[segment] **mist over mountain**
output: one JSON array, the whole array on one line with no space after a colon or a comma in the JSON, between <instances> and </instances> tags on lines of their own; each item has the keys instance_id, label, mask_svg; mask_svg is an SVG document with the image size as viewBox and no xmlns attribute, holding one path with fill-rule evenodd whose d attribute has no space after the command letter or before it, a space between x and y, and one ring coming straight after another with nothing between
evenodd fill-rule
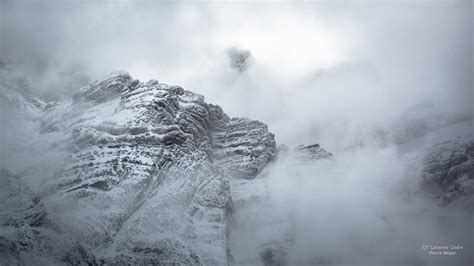
<instances>
[{"instance_id":1,"label":"mist over mountain","mask_svg":"<svg viewBox=\"0 0 474 266\"><path fill-rule=\"evenodd\" d=\"M472 227L474 211L474 123L472 68L472 1L385 2L236 2L54 1L1 1L0 22L0 265L435 265L470 265L474 261Z\"/></svg>"}]
</instances>

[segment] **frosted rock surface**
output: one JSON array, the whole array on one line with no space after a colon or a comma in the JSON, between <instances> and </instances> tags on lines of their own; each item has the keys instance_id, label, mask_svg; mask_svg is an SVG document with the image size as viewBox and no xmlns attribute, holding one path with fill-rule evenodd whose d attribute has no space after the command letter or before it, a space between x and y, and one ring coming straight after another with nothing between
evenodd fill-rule
<instances>
[{"instance_id":1,"label":"frosted rock surface","mask_svg":"<svg viewBox=\"0 0 474 266\"><path fill-rule=\"evenodd\" d=\"M462 138L461 137L444 141L433 146L427 151L423 161L424 165L422 175L422 187L435 197L441 205L446 205L460 201L471 200L471 209L474 202L472 196L474 193L474 136L470 135Z\"/></svg>"},{"instance_id":2,"label":"frosted rock surface","mask_svg":"<svg viewBox=\"0 0 474 266\"><path fill-rule=\"evenodd\" d=\"M264 123L246 118L230 118L225 115L220 107L211 105L211 119L216 125L212 133L212 157L216 164L220 166L231 176L238 178L245 178L250 179L256 176L276 154L276 145L273 134L269 132L267 127Z\"/></svg>"},{"instance_id":3,"label":"frosted rock surface","mask_svg":"<svg viewBox=\"0 0 474 266\"><path fill-rule=\"evenodd\" d=\"M310 145L301 145L295 148L295 154L298 161L309 162L311 162L322 159L328 159L332 157L333 155L322 148L321 148L319 144L314 144Z\"/></svg>"},{"instance_id":4,"label":"frosted rock surface","mask_svg":"<svg viewBox=\"0 0 474 266\"><path fill-rule=\"evenodd\" d=\"M37 113L32 129L35 142L59 155L61 166L52 173L40 173L33 185L44 206L39 213L46 213L60 230L74 242L94 252L86 258L96 258L105 263L136 264L177 263L183 265L226 265L228 258L227 235L227 216L232 204L229 182L230 178L254 178L273 157L276 151L274 137L263 123L244 118L229 118L219 106L206 103L204 97L177 86L170 86L154 80L143 82L134 79L127 73L115 73L84 87L69 101L45 105L40 103L32 113ZM24 262L13 250L11 255L4 256ZM57 264L55 257L46 258L47 264ZM21 101L21 111L33 108ZM28 207L19 214L28 215Z\"/></svg>"},{"instance_id":5,"label":"frosted rock surface","mask_svg":"<svg viewBox=\"0 0 474 266\"><path fill-rule=\"evenodd\" d=\"M65 264L97 264L98 260L94 256L90 250L83 246L60 229L48 215L40 198L37 196L13 174L5 169L0 169L0 199L1 203L0 214L0 265L20 265L24 264L31 265Z\"/></svg>"}]
</instances>

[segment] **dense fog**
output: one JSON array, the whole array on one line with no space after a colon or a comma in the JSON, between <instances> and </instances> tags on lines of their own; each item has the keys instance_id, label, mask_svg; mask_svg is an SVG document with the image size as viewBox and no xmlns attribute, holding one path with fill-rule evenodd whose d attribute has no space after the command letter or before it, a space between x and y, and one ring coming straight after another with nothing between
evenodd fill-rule
<instances>
[{"instance_id":1,"label":"dense fog","mask_svg":"<svg viewBox=\"0 0 474 266\"><path fill-rule=\"evenodd\" d=\"M31 87L47 99L63 99L71 96L76 89L111 71L124 70L139 80L156 79L167 84L176 84L205 96L207 101L220 105L229 115L250 117L265 122L276 137L277 143L289 146L318 143L334 155L333 159L311 165L297 166L289 160L278 158L262 175L268 179L270 197L276 209L289 216L295 233L294 247L289 256L290 264L299 265L310 264L363 265L369 262L378 265L445 265L453 260L422 255L421 245L450 243L472 248L472 215L456 209L442 208L418 192L420 170L424 147L433 140L423 138L440 128L473 119L472 1L409 1L289 2L201 2L103 1L52 1L1 1L0 60L26 76ZM470 258L465 254L455 258L455 263L466 263ZM262 215L272 210L261 209ZM467 127L472 133L472 121Z\"/></svg>"},{"instance_id":2,"label":"dense fog","mask_svg":"<svg viewBox=\"0 0 474 266\"><path fill-rule=\"evenodd\" d=\"M162 82L179 85L202 94L210 101L219 104L231 115L252 117L266 122L281 142L318 141L335 149L339 144L347 146L368 138L373 142L373 133L387 130L405 114L420 106L431 106L431 110L422 111L472 114L472 3L468 1L433 1L407 2L385 1L381 3L352 2L344 3L309 2L241 3L209 2L193 3L185 2L156 4L150 1L107 1L98 3L74 1L2 1L2 30L1 60L23 70L33 83L35 88L51 98L69 96L80 86L114 70L125 70L140 80L156 79ZM228 51L232 48L248 50L251 54L250 66L243 73L231 68Z\"/></svg>"},{"instance_id":3,"label":"dense fog","mask_svg":"<svg viewBox=\"0 0 474 266\"><path fill-rule=\"evenodd\" d=\"M294 249L290 250L289 265L380 265L442 265L446 264L463 265L472 259L469 254L463 252L457 257L438 257L428 256L421 246L433 243L449 243L466 247L472 246L472 235L469 234L472 217L460 210L438 207L432 200L421 195L419 191L418 174L414 154L402 156L393 148L364 147L356 150L336 153L334 160L312 165L293 167L291 163L277 163L269 174L270 195L276 207L291 218L295 235L294 242Z\"/></svg>"}]
</instances>

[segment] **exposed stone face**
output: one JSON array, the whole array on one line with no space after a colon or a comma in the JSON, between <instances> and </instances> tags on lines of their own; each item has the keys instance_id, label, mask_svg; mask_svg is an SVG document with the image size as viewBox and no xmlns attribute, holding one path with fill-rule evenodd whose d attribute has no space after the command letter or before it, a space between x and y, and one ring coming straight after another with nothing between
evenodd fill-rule
<instances>
[{"instance_id":1,"label":"exposed stone face","mask_svg":"<svg viewBox=\"0 0 474 266\"><path fill-rule=\"evenodd\" d=\"M422 187L428 191L432 195L437 198L441 205L447 205L470 196L471 198L474 193L474 139L472 135L467 138L460 138L442 142L433 146L427 153L423 160L424 166L422 176Z\"/></svg>"},{"instance_id":2,"label":"exposed stone face","mask_svg":"<svg viewBox=\"0 0 474 266\"><path fill-rule=\"evenodd\" d=\"M325 150L321 148L319 144L314 144L310 145L301 145L295 148L297 158L301 161L316 161L316 160L332 158L333 155Z\"/></svg>"},{"instance_id":3,"label":"exposed stone face","mask_svg":"<svg viewBox=\"0 0 474 266\"><path fill-rule=\"evenodd\" d=\"M273 134L269 132L267 127L263 122L252 120L245 118L233 118L223 117L224 123L220 123L220 126L212 134L213 141L212 146L212 156L214 161L231 176L238 178L252 179L262 170L264 166L274 158L276 154L276 145Z\"/></svg>"},{"instance_id":4,"label":"exposed stone face","mask_svg":"<svg viewBox=\"0 0 474 266\"><path fill-rule=\"evenodd\" d=\"M317 144L303 145L299 145L296 147L291 148L284 144L279 145L277 151L277 156L279 160L283 160L291 164L311 164L325 159L329 159L329 160L333 159L333 154L328 152L324 149L319 146L321 145Z\"/></svg>"},{"instance_id":5,"label":"exposed stone face","mask_svg":"<svg viewBox=\"0 0 474 266\"><path fill-rule=\"evenodd\" d=\"M38 124L35 140L59 153L64 165L51 176L43 176L38 193L42 195L42 201L51 213L55 226L65 232L73 240L94 251L94 256L107 263L169 263L213 265L227 264L227 213L232 204L229 183L229 178L253 178L274 157L276 149L274 137L263 123L243 118L229 118L219 106L207 104L202 96L185 90L178 86L170 86L153 80L146 82L135 80L127 73L117 73L83 88L75 95L73 101L52 104L41 110L41 119ZM55 261L43 254L45 260Z\"/></svg>"},{"instance_id":6,"label":"exposed stone face","mask_svg":"<svg viewBox=\"0 0 474 266\"><path fill-rule=\"evenodd\" d=\"M95 82L88 86L84 87L77 93L73 97L74 102L79 102L90 101L98 103L102 103L107 101L113 99L129 88L135 84L131 83L132 77L127 73L116 73L110 75L110 78L106 78L102 80Z\"/></svg>"},{"instance_id":7,"label":"exposed stone face","mask_svg":"<svg viewBox=\"0 0 474 266\"><path fill-rule=\"evenodd\" d=\"M57 228L48 215L40 198L34 195L32 191L20 181L20 177L13 174L5 169L0 169L0 185L1 189L0 198L2 208L0 208L0 265L20 265L24 264L28 265L47 264L97 264L99 261L93 256L91 251Z\"/></svg>"}]
</instances>

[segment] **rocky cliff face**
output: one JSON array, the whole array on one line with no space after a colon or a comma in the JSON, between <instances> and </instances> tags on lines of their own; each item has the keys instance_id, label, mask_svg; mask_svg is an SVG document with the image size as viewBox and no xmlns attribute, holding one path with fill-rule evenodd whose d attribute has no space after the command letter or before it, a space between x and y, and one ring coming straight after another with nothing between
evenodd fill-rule
<instances>
[{"instance_id":1,"label":"rocky cliff face","mask_svg":"<svg viewBox=\"0 0 474 266\"><path fill-rule=\"evenodd\" d=\"M274 137L263 123L244 118L229 118L219 106L207 104L203 96L187 91L180 87L166 85L153 80L146 82L135 80L126 73L116 73L81 89L70 101L40 106L33 113L37 115L35 140L58 153L62 161L61 167L51 175L40 176L36 193L41 196L41 213L47 213L56 226L69 237L57 242L66 243L70 238L94 253L83 252L96 263L169 263L213 265L227 264L227 214L232 205L229 183L230 178L254 178L276 154ZM38 256L51 263L68 262L63 256L38 251ZM18 258L17 242L5 242L12 254L4 256ZM4 88L10 93L17 92Z\"/></svg>"}]
</instances>

